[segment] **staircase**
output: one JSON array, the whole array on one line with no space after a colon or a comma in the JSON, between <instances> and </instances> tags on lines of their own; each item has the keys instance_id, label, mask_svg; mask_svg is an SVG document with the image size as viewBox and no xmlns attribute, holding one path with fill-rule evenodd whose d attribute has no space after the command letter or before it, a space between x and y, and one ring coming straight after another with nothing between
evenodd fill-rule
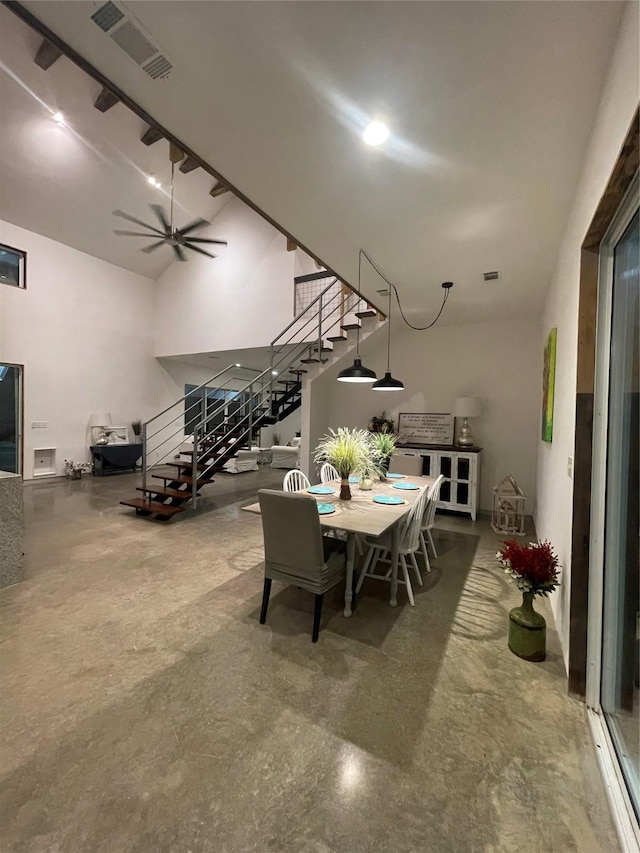
<instances>
[{"instance_id":1,"label":"staircase","mask_svg":"<svg viewBox=\"0 0 640 853\"><path fill-rule=\"evenodd\" d=\"M334 278L271 343L269 364L229 399L224 392L237 368L230 365L150 419L142 427L143 456L142 463L142 484L136 490L141 494L119 503L135 509L137 515L167 521L190 506L195 509L202 489L213 483L215 475L242 449L250 449L256 443L260 429L284 419L302 404L302 378L344 355L354 346L352 332L369 334L384 321L375 309L354 292ZM327 279L326 271L303 277L306 281Z\"/></svg>"}]
</instances>

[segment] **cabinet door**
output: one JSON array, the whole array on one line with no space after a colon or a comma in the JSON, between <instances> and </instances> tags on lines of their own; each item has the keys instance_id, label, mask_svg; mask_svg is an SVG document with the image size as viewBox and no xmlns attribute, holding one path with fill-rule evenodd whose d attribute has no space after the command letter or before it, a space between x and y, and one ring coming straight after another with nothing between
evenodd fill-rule
<instances>
[{"instance_id":1,"label":"cabinet door","mask_svg":"<svg viewBox=\"0 0 640 853\"><path fill-rule=\"evenodd\" d=\"M422 476L422 456L420 451L413 451L407 450L394 453L390 462L389 471L397 473L402 473L411 476Z\"/></svg>"}]
</instances>

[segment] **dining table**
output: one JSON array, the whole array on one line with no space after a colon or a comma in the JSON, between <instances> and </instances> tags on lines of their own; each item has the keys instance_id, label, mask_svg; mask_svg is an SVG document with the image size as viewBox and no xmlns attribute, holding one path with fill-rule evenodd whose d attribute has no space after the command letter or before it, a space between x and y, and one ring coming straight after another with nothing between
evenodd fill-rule
<instances>
[{"instance_id":1,"label":"dining table","mask_svg":"<svg viewBox=\"0 0 640 853\"><path fill-rule=\"evenodd\" d=\"M410 510L412 505L423 490L433 484L435 478L427 476L413 476L389 473L387 480L374 483L371 489L360 489L358 477L350 478L351 500L340 500L341 480L319 484L303 491L319 503L319 519L323 531L344 531L346 535L346 576L344 617L352 616L353 580L355 565L356 540L358 535L376 537L391 529L391 561L390 606L397 607L397 600L400 523ZM244 511L260 514L259 502L242 507ZM393 503L378 503L376 497L383 500L394 499ZM333 506L333 510L325 509L329 505ZM396 503L395 499L401 499L402 503Z\"/></svg>"}]
</instances>

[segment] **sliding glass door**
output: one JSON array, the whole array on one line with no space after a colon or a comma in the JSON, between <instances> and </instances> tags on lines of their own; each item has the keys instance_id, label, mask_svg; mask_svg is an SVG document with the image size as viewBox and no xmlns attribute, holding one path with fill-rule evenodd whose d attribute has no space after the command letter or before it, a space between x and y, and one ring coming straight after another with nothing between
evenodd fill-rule
<instances>
[{"instance_id":1,"label":"sliding glass door","mask_svg":"<svg viewBox=\"0 0 640 853\"><path fill-rule=\"evenodd\" d=\"M636 826L640 818L640 565L639 555L640 439L639 401L640 397L640 225L638 207L638 179L618 213L602 245L598 308L598 352L594 430L594 461L591 564L590 572L592 579L589 624L590 658L588 692L588 703L601 720L612 763L628 796L628 811L635 812Z\"/></svg>"},{"instance_id":2,"label":"sliding glass door","mask_svg":"<svg viewBox=\"0 0 640 853\"><path fill-rule=\"evenodd\" d=\"M0 470L13 473L22 473L22 366L0 363Z\"/></svg>"}]
</instances>

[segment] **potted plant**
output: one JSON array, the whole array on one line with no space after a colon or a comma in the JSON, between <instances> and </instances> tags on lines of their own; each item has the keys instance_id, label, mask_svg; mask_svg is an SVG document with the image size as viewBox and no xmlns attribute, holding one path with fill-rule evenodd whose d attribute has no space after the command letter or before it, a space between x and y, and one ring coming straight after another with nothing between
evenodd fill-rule
<instances>
[{"instance_id":1,"label":"potted plant","mask_svg":"<svg viewBox=\"0 0 640 853\"><path fill-rule=\"evenodd\" d=\"M395 425L394 421L386 416L386 411L383 411L381 415L374 415L369 422L368 428L371 433L386 433L395 434Z\"/></svg>"},{"instance_id":2,"label":"potted plant","mask_svg":"<svg viewBox=\"0 0 640 853\"><path fill-rule=\"evenodd\" d=\"M136 441L140 441L140 438L142 430L142 423L140 419L134 419L131 423L131 427L134 434L136 438Z\"/></svg>"},{"instance_id":3,"label":"potted plant","mask_svg":"<svg viewBox=\"0 0 640 853\"><path fill-rule=\"evenodd\" d=\"M64 474L70 479L76 480L81 478L83 472L91 472L93 469L93 464L89 462L75 462L71 460L64 459Z\"/></svg>"},{"instance_id":4,"label":"potted plant","mask_svg":"<svg viewBox=\"0 0 640 853\"><path fill-rule=\"evenodd\" d=\"M370 440L374 449L375 457L378 464L378 472L382 481L386 480L386 472L388 469L390 460L396 448L395 434L384 431L370 433Z\"/></svg>"},{"instance_id":5,"label":"potted plant","mask_svg":"<svg viewBox=\"0 0 640 853\"><path fill-rule=\"evenodd\" d=\"M545 659L546 651L546 623L543 616L533 609L533 596L548 596L559 584L559 563L550 543L546 541L521 545L514 540L505 540L503 549L496 555L508 574L523 594L523 600L520 606L512 609L509 614L509 648L516 655L530 661L541 661Z\"/></svg>"},{"instance_id":6,"label":"potted plant","mask_svg":"<svg viewBox=\"0 0 640 853\"><path fill-rule=\"evenodd\" d=\"M341 481L340 500L351 500L351 493L349 485L349 477L352 472L361 471L369 466L372 461L372 447L369 435L366 430L341 427L335 431L330 429L329 434L325 435L316 448L314 459L319 464L330 463L338 471Z\"/></svg>"}]
</instances>

